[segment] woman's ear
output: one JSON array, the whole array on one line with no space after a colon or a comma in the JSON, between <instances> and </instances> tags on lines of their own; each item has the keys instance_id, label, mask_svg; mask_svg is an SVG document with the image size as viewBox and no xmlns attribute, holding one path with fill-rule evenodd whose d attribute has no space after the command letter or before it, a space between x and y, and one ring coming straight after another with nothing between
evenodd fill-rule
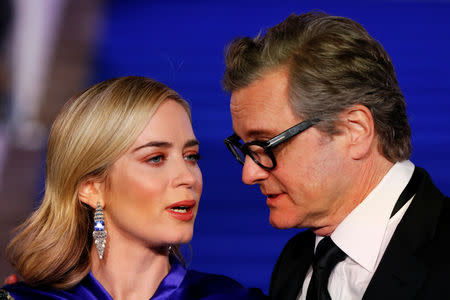
<instances>
[{"instance_id":1,"label":"woman's ear","mask_svg":"<svg viewBox=\"0 0 450 300\"><path fill-rule=\"evenodd\" d=\"M78 197L80 201L88 205L94 209L96 209L98 202L104 208L103 187L103 183L97 179L91 178L83 181L80 185L78 189Z\"/></svg>"}]
</instances>

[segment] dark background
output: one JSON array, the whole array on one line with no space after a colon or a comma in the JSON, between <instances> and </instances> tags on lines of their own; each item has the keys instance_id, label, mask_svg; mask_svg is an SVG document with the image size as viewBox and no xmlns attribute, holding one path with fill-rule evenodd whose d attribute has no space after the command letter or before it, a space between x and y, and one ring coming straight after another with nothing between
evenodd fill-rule
<instances>
[{"instance_id":1,"label":"dark background","mask_svg":"<svg viewBox=\"0 0 450 300\"><path fill-rule=\"evenodd\" d=\"M408 112L413 134L413 154L411 159L415 164L428 170L438 187L446 194L450 195L450 181L447 171L450 166L448 155L450 148L450 70L450 1L260 1L179 1L117 0L107 2L100 37L95 48L94 71L89 84L113 77L128 75L140 75L150 77L168 84L192 104L194 130L201 143L202 159L200 163L204 178L204 189L192 244L193 254L191 267L203 271L225 274L248 286L260 287L267 292L272 268L283 246L296 230L281 231L271 228L268 222L268 210L258 188L245 186L240 182L241 168L227 151L222 140L232 132L228 95L221 90L221 79L224 69L224 46L237 36L255 36L259 32L280 22L291 13L302 13L314 9L322 10L330 14L348 17L360 22L374 38L381 42L392 58L408 105Z\"/></svg>"}]
</instances>

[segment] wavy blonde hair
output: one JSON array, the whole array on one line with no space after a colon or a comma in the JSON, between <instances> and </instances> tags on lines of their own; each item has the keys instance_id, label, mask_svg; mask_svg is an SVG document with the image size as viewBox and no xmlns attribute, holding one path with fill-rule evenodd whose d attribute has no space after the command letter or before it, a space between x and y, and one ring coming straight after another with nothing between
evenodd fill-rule
<instances>
[{"instance_id":1,"label":"wavy blonde hair","mask_svg":"<svg viewBox=\"0 0 450 300\"><path fill-rule=\"evenodd\" d=\"M148 78L129 76L104 81L88 89L77 97L71 99L64 107L57 117L50 132L47 155L45 193L40 207L17 229L18 233L8 246L7 257L24 281L30 285L63 289L67 289L75 285L89 272L93 230L92 209L78 200L78 189L81 182L90 177L105 179L109 168L133 143L142 131L157 108L164 100L170 98L181 104L190 116L190 106L173 90L163 84ZM175 254L179 254L179 248L175 246Z\"/></svg>"}]
</instances>

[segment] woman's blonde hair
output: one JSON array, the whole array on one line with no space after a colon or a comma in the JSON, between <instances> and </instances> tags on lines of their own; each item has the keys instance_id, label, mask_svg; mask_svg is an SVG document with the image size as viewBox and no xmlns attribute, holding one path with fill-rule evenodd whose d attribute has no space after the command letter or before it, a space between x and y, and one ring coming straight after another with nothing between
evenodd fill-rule
<instances>
[{"instance_id":1,"label":"woman's blonde hair","mask_svg":"<svg viewBox=\"0 0 450 300\"><path fill-rule=\"evenodd\" d=\"M71 99L64 107L54 122L49 137L46 167L46 176L45 193L40 207L18 229L18 233L8 246L7 253L8 258L24 281L29 285L65 289L75 286L89 271L93 229L92 210L78 199L78 189L81 182L90 177L105 179L109 168L133 143L142 131L157 108L164 100L170 98L182 105L190 117L189 105L173 90L163 84L148 78L129 76L104 81L88 89L79 96ZM174 252L179 253L178 246Z\"/></svg>"}]
</instances>

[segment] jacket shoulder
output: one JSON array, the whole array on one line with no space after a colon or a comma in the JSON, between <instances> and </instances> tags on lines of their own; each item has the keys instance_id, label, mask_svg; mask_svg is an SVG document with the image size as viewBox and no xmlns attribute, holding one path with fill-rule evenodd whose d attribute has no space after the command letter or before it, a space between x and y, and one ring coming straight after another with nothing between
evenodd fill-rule
<instances>
[{"instance_id":1,"label":"jacket shoulder","mask_svg":"<svg viewBox=\"0 0 450 300\"><path fill-rule=\"evenodd\" d=\"M269 296L273 299L294 299L300 288L300 285L304 278L313 258L314 250L315 234L309 230L305 230L292 237L285 245L274 267L270 283Z\"/></svg>"},{"instance_id":2,"label":"jacket shoulder","mask_svg":"<svg viewBox=\"0 0 450 300\"><path fill-rule=\"evenodd\" d=\"M283 248L282 252L281 252L274 269L274 272L278 268L283 267L283 265L292 263L293 260L301 259L300 254L308 251L310 247L314 245L315 238L315 234L310 230L306 230L297 234L289 240ZM311 252L313 253L313 248L311 248Z\"/></svg>"}]
</instances>

